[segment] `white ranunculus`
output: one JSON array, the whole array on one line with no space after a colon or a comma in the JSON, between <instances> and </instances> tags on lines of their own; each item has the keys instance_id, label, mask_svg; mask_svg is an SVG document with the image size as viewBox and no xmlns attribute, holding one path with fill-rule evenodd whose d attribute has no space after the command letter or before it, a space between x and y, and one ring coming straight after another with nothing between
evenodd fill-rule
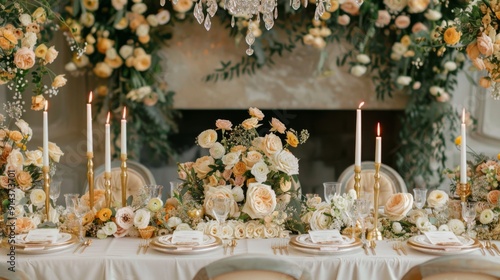
<instances>
[{"instance_id":1,"label":"white ranunculus","mask_svg":"<svg viewBox=\"0 0 500 280\"><path fill-rule=\"evenodd\" d=\"M236 151L238 152L230 152L228 153L222 157L222 161L225 166L225 169L229 169L233 168L234 165L239 162L241 153L241 151Z\"/></svg>"},{"instance_id":2,"label":"white ranunculus","mask_svg":"<svg viewBox=\"0 0 500 280\"><path fill-rule=\"evenodd\" d=\"M120 55L123 59L127 59L129 57L133 54L133 46L128 45L124 45L120 48L119 53Z\"/></svg>"},{"instance_id":3,"label":"white ranunculus","mask_svg":"<svg viewBox=\"0 0 500 280\"><path fill-rule=\"evenodd\" d=\"M431 86L429 90L429 93L430 91L431 95L436 96L443 94L445 92L444 89L438 86Z\"/></svg>"},{"instance_id":4,"label":"white ranunculus","mask_svg":"<svg viewBox=\"0 0 500 280\"><path fill-rule=\"evenodd\" d=\"M398 234L402 233L403 229L400 223L398 222L394 222L392 225L392 231L397 234Z\"/></svg>"},{"instance_id":5,"label":"white ranunculus","mask_svg":"<svg viewBox=\"0 0 500 280\"><path fill-rule=\"evenodd\" d=\"M33 150L35 151L26 151L25 154L26 158L25 160L25 164L28 165L32 164L36 166L41 167L43 166L43 155L42 151L38 150Z\"/></svg>"},{"instance_id":6,"label":"white ranunculus","mask_svg":"<svg viewBox=\"0 0 500 280\"><path fill-rule=\"evenodd\" d=\"M447 224L450 230L456 235L460 235L464 233L465 232L465 228L464 224L461 220L457 219L450 219Z\"/></svg>"},{"instance_id":7,"label":"white ranunculus","mask_svg":"<svg viewBox=\"0 0 500 280\"><path fill-rule=\"evenodd\" d=\"M448 194L445 192L441 190L433 190L429 195L427 199L428 206L432 208L440 208L444 207L447 203L449 199Z\"/></svg>"},{"instance_id":8,"label":"white ranunculus","mask_svg":"<svg viewBox=\"0 0 500 280\"><path fill-rule=\"evenodd\" d=\"M442 15L439 11L431 9L429 9L424 15L428 20L432 21L436 21L440 19L441 19Z\"/></svg>"},{"instance_id":9,"label":"white ranunculus","mask_svg":"<svg viewBox=\"0 0 500 280\"><path fill-rule=\"evenodd\" d=\"M147 5L143 3L136 3L131 7L132 12L139 14L142 14L147 11Z\"/></svg>"},{"instance_id":10,"label":"white ranunculus","mask_svg":"<svg viewBox=\"0 0 500 280\"><path fill-rule=\"evenodd\" d=\"M36 206L39 207L43 206L45 202L46 198L45 192L43 190L39 189L35 189L31 191L30 198L31 203Z\"/></svg>"},{"instance_id":11,"label":"white ranunculus","mask_svg":"<svg viewBox=\"0 0 500 280\"><path fill-rule=\"evenodd\" d=\"M244 193L242 188L240 187L235 187L230 191L232 191L234 199L236 202L240 202L243 201L244 197Z\"/></svg>"},{"instance_id":12,"label":"white ranunculus","mask_svg":"<svg viewBox=\"0 0 500 280\"><path fill-rule=\"evenodd\" d=\"M416 226L419 230L423 232L430 231L433 229L431 227L432 225L428 219L423 217L419 217L416 222Z\"/></svg>"},{"instance_id":13,"label":"white ranunculus","mask_svg":"<svg viewBox=\"0 0 500 280\"><path fill-rule=\"evenodd\" d=\"M215 159L219 159L223 157L225 153L225 149L223 145L219 142L215 142L209 150L210 155Z\"/></svg>"},{"instance_id":14,"label":"white ranunculus","mask_svg":"<svg viewBox=\"0 0 500 280\"><path fill-rule=\"evenodd\" d=\"M147 227L150 221L151 216L151 212L145 209L140 209L136 211L134 218L134 226L135 226L139 229L143 229Z\"/></svg>"},{"instance_id":15,"label":"white ranunculus","mask_svg":"<svg viewBox=\"0 0 500 280\"><path fill-rule=\"evenodd\" d=\"M254 176L256 181L260 183L264 182L267 180L267 176L270 171L267 165L264 161L260 161L253 165L253 166L251 170L251 174Z\"/></svg>"},{"instance_id":16,"label":"white ranunculus","mask_svg":"<svg viewBox=\"0 0 500 280\"><path fill-rule=\"evenodd\" d=\"M411 210L413 203L413 196L408 193L397 193L390 196L385 205L384 210L385 213L389 219L394 221L398 221L405 217L407 213Z\"/></svg>"},{"instance_id":17,"label":"white ranunculus","mask_svg":"<svg viewBox=\"0 0 500 280\"><path fill-rule=\"evenodd\" d=\"M217 141L217 132L211 128L200 133L198 137L197 138L198 145L202 147L203 148L211 148L213 144Z\"/></svg>"},{"instance_id":18,"label":"white ranunculus","mask_svg":"<svg viewBox=\"0 0 500 280\"><path fill-rule=\"evenodd\" d=\"M105 223L103 227L102 226L102 231L108 236L114 234L117 230L117 226L114 222L110 221L110 222Z\"/></svg>"},{"instance_id":19,"label":"white ranunculus","mask_svg":"<svg viewBox=\"0 0 500 280\"><path fill-rule=\"evenodd\" d=\"M29 141L31 138L33 134L32 130L27 122L22 119L20 119L16 121L16 125L20 130L23 135L24 136L28 136L27 140Z\"/></svg>"},{"instance_id":20,"label":"white ranunculus","mask_svg":"<svg viewBox=\"0 0 500 280\"><path fill-rule=\"evenodd\" d=\"M174 228L181 224L182 222L182 220L178 217L170 217L167 222L167 226L170 228Z\"/></svg>"},{"instance_id":21,"label":"white ranunculus","mask_svg":"<svg viewBox=\"0 0 500 280\"><path fill-rule=\"evenodd\" d=\"M455 62L451 61L448 61L444 63L444 68L448 70L449 71L455 71L457 68L457 64Z\"/></svg>"},{"instance_id":22,"label":"white ranunculus","mask_svg":"<svg viewBox=\"0 0 500 280\"><path fill-rule=\"evenodd\" d=\"M325 204L315 210L310 218L309 223L312 231L313 230L324 230L331 229L330 227L332 223L332 210L329 206Z\"/></svg>"},{"instance_id":23,"label":"white ranunculus","mask_svg":"<svg viewBox=\"0 0 500 280\"><path fill-rule=\"evenodd\" d=\"M482 211L480 215L479 220L482 224L488 224L492 222L495 217L495 216L494 212L490 209L486 209Z\"/></svg>"},{"instance_id":24,"label":"white ranunculus","mask_svg":"<svg viewBox=\"0 0 500 280\"><path fill-rule=\"evenodd\" d=\"M412 80L413 79L409 76L399 76L397 79L397 84L404 86L405 86L409 85Z\"/></svg>"},{"instance_id":25,"label":"white ranunculus","mask_svg":"<svg viewBox=\"0 0 500 280\"><path fill-rule=\"evenodd\" d=\"M450 230L447 224L443 224L439 226L438 231L450 231Z\"/></svg>"},{"instance_id":26,"label":"white ranunculus","mask_svg":"<svg viewBox=\"0 0 500 280\"><path fill-rule=\"evenodd\" d=\"M258 183L251 183L248 187L245 204L241 210L246 213L253 219L260 219L270 214L275 210L276 206L276 194L269 185Z\"/></svg>"},{"instance_id":27,"label":"white ranunculus","mask_svg":"<svg viewBox=\"0 0 500 280\"><path fill-rule=\"evenodd\" d=\"M352 67L350 71L351 74L357 77L359 77L365 74L367 70L367 68L365 66L361 65L356 65Z\"/></svg>"},{"instance_id":28,"label":"white ranunculus","mask_svg":"<svg viewBox=\"0 0 500 280\"><path fill-rule=\"evenodd\" d=\"M19 16L19 20L23 26L28 26L31 22L32 24L32 20L30 15L25 13Z\"/></svg>"},{"instance_id":29,"label":"white ranunculus","mask_svg":"<svg viewBox=\"0 0 500 280\"><path fill-rule=\"evenodd\" d=\"M20 151L18 150L20 149L13 149L7 158L7 165L11 168L17 171L21 171L23 169L24 161L25 163L24 157Z\"/></svg>"},{"instance_id":30,"label":"white ranunculus","mask_svg":"<svg viewBox=\"0 0 500 280\"><path fill-rule=\"evenodd\" d=\"M369 64L371 61L370 57L368 55L364 54L358 54L356 57L357 61L362 64Z\"/></svg>"},{"instance_id":31,"label":"white ranunculus","mask_svg":"<svg viewBox=\"0 0 500 280\"><path fill-rule=\"evenodd\" d=\"M282 151L276 154L272 157L274 164L278 170L283 172L289 175L294 175L299 174L299 167L298 160L292 153L287 150L282 150Z\"/></svg>"}]
</instances>

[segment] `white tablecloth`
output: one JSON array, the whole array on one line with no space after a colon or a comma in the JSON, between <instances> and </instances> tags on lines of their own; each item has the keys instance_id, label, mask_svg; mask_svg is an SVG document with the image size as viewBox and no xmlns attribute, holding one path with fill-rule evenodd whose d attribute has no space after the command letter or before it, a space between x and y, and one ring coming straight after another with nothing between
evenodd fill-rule
<instances>
[{"instance_id":1,"label":"white tablecloth","mask_svg":"<svg viewBox=\"0 0 500 280\"><path fill-rule=\"evenodd\" d=\"M104 240L94 239L92 245L86 249L83 254L73 254L74 248L58 253L42 255L28 255L16 250L15 268L23 271L32 279L114 279L118 280L137 279L168 279L191 280L199 269L216 260L225 257L222 248L204 254L194 255L171 255L156 251L150 248L146 254L136 255L140 239L136 238L108 238ZM399 279L412 267L431 259L437 256L422 253L407 247L408 256L398 256L392 249L392 242L383 240L378 242L376 250L377 256L367 256L361 248L348 254L330 255L312 255L299 252L291 248L288 256L276 256L296 263L309 269L313 279ZM244 254L248 253L273 255L271 244L273 240L269 239L259 240L239 240L234 254ZM0 262L5 264L7 260L7 250L2 248ZM488 259L500 263L500 256L494 257L486 255ZM469 254L478 257L483 257L478 250ZM495 243L500 247L500 241Z\"/></svg>"}]
</instances>

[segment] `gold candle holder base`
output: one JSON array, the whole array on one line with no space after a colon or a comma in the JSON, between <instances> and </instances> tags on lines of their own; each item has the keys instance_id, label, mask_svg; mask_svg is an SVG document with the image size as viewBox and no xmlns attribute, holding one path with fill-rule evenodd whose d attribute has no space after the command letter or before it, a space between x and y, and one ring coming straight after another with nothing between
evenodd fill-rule
<instances>
[{"instance_id":1,"label":"gold candle holder base","mask_svg":"<svg viewBox=\"0 0 500 280\"><path fill-rule=\"evenodd\" d=\"M127 155L125 154L121 154L121 191L122 203L122 207L124 207L126 206L127 194L126 192L127 188L128 176L126 160L127 162Z\"/></svg>"},{"instance_id":2,"label":"gold candle holder base","mask_svg":"<svg viewBox=\"0 0 500 280\"><path fill-rule=\"evenodd\" d=\"M50 170L49 166L43 166L42 169L44 183L43 186L46 197L45 204L45 221L49 221L50 203L50 177L49 170Z\"/></svg>"},{"instance_id":3,"label":"gold candle holder base","mask_svg":"<svg viewBox=\"0 0 500 280\"><path fill-rule=\"evenodd\" d=\"M457 188L457 193L460 197L461 198L461 202L466 202L468 197L469 196L471 195L471 191L470 184L468 183L462 184L464 183L458 183Z\"/></svg>"},{"instance_id":4,"label":"gold candle holder base","mask_svg":"<svg viewBox=\"0 0 500 280\"><path fill-rule=\"evenodd\" d=\"M105 172L104 174L104 178L105 196L105 202L106 208L110 208L111 202L111 173L109 172Z\"/></svg>"},{"instance_id":5,"label":"gold candle holder base","mask_svg":"<svg viewBox=\"0 0 500 280\"><path fill-rule=\"evenodd\" d=\"M94 173L93 156L93 152L87 152L87 160L88 158L87 165L87 177L89 189L89 203L90 209L93 209L94 205Z\"/></svg>"},{"instance_id":6,"label":"gold candle holder base","mask_svg":"<svg viewBox=\"0 0 500 280\"><path fill-rule=\"evenodd\" d=\"M361 166L357 166L357 164L354 168L354 182L355 180L354 187L354 191L355 189L357 199L361 198L360 197L361 185L360 186L361 174Z\"/></svg>"},{"instance_id":7,"label":"gold candle holder base","mask_svg":"<svg viewBox=\"0 0 500 280\"><path fill-rule=\"evenodd\" d=\"M381 233L378 229L378 213L379 203L380 181L380 170L381 164L379 163L375 163L375 172L374 177L375 181L374 186L374 227L368 234L367 239L370 240L382 240L383 238Z\"/></svg>"}]
</instances>

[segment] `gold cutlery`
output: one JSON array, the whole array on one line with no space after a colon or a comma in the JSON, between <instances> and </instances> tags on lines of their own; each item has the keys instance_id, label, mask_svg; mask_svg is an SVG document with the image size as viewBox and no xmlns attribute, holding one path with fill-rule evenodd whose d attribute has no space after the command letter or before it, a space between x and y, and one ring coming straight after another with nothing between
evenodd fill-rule
<instances>
[{"instance_id":1,"label":"gold cutlery","mask_svg":"<svg viewBox=\"0 0 500 280\"><path fill-rule=\"evenodd\" d=\"M289 255L288 246L288 240L284 239L283 241L283 245L282 245L284 252L285 250L286 255Z\"/></svg>"},{"instance_id":2,"label":"gold cutlery","mask_svg":"<svg viewBox=\"0 0 500 280\"><path fill-rule=\"evenodd\" d=\"M277 245L276 247L274 240L271 245L271 247L273 251L274 255L278 254L277 253Z\"/></svg>"},{"instance_id":3,"label":"gold cutlery","mask_svg":"<svg viewBox=\"0 0 500 280\"><path fill-rule=\"evenodd\" d=\"M370 248L372 252L373 255L376 255L376 251L375 250L376 244L375 240L371 240L370 243Z\"/></svg>"},{"instance_id":4,"label":"gold cutlery","mask_svg":"<svg viewBox=\"0 0 500 280\"><path fill-rule=\"evenodd\" d=\"M407 255L407 252L405 248L404 247L403 243L399 241L398 244L399 248L404 255Z\"/></svg>"},{"instance_id":5,"label":"gold cutlery","mask_svg":"<svg viewBox=\"0 0 500 280\"><path fill-rule=\"evenodd\" d=\"M237 245L237 241L234 239L233 239L230 244L231 248L230 254L233 255L234 253L234 249L236 246Z\"/></svg>"},{"instance_id":6,"label":"gold cutlery","mask_svg":"<svg viewBox=\"0 0 500 280\"><path fill-rule=\"evenodd\" d=\"M79 253L83 253L87 247L89 247L92 243L92 239L87 239L85 243L81 252Z\"/></svg>"},{"instance_id":7,"label":"gold cutlery","mask_svg":"<svg viewBox=\"0 0 500 280\"><path fill-rule=\"evenodd\" d=\"M150 240L148 238L145 242L143 249L144 247L144 254L146 254L150 244Z\"/></svg>"},{"instance_id":8,"label":"gold cutlery","mask_svg":"<svg viewBox=\"0 0 500 280\"><path fill-rule=\"evenodd\" d=\"M481 242L480 243L478 239L476 239L479 244L480 250L483 256L484 256L486 255L484 246Z\"/></svg>"},{"instance_id":9,"label":"gold cutlery","mask_svg":"<svg viewBox=\"0 0 500 280\"><path fill-rule=\"evenodd\" d=\"M223 241L224 243L223 242L224 255L228 254L227 253L228 248L230 243L230 241Z\"/></svg>"},{"instance_id":10,"label":"gold cutlery","mask_svg":"<svg viewBox=\"0 0 500 280\"><path fill-rule=\"evenodd\" d=\"M143 246L143 240L141 240L138 247L137 254L138 255L139 255Z\"/></svg>"},{"instance_id":11,"label":"gold cutlery","mask_svg":"<svg viewBox=\"0 0 500 280\"><path fill-rule=\"evenodd\" d=\"M365 242L364 241L362 247L366 255L369 255L368 248L368 244Z\"/></svg>"},{"instance_id":12,"label":"gold cutlery","mask_svg":"<svg viewBox=\"0 0 500 280\"><path fill-rule=\"evenodd\" d=\"M491 246L491 242L488 240L486 240L485 243L485 247L488 251L491 254L489 255L495 256L495 254Z\"/></svg>"},{"instance_id":13,"label":"gold cutlery","mask_svg":"<svg viewBox=\"0 0 500 280\"><path fill-rule=\"evenodd\" d=\"M500 256L500 250L496 244L494 243L492 243L492 248L496 251L499 256Z\"/></svg>"},{"instance_id":14,"label":"gold cutlery","mask_svg":"<svg viewBox=\"0 0 500 280\"><path fill-rule=\"evenodd\" d=\"M400 249L398 243L393 243L393 251L394 249L399 256L402 254L399 252L399 250Z\"/></svg>"},{"instance_id":15,"label":"gold cutlery","mask_svg":"<svg viewBox=\"0 0 500 280\"><path fill-rule=\"evenodd\" d=\"M86 241L82 242L80 242L77 246L73 253L74 255L83 245L84 247L85 242L88 242Z\"/></svg>"}]
</instances>

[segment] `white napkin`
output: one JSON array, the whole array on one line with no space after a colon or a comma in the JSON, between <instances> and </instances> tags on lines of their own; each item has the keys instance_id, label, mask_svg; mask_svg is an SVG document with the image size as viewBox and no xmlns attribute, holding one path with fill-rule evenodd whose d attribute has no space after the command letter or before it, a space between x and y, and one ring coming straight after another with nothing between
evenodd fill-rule
<instances>
[{"instance_id":1,"label":"white napkin","mask_svg":"<svg viewBox=\"0 0 500 280\"><path fill-rule=\"evenodd\" d=\"M55 243L59 237L59 229L33 229L35 230L30 230L29 232L24 239L25 242L30 243L40 242L40 243L44 242Z\"/></svg>"},{"instance_id":2,"label":"white napkin","mask_svg":"<svg viewBox=\"0 0 500 280\"><path fill-rule=\"evenodd\" d=\"M330 243L338 244L343 243L343 239L339 231L337 230L317 230L315 231L309 231L309 236L311 240L313 243L324 244L332 244Z\"/></svg>"},{"instance_id":3,"label":"white napkin","mask_svg":"<svg viewBox=\"0 0 500 280\"><path fill-rule=\"evenodd\" d=\"M179 231L175 230L173 234L172 239L172 244L181 245L199 245L203 244L203 232L195 230Z\"/></svg>"},{"instance_id":4,"label":"white napkin","mask_svg":"<svg viewBox=\"0 0 500 280\"><path fill-rule=\"evenodd\" d=\"M432 231L430 232L424 232L425 235L429 241L430 242L434 245L449 246L459 246L463 244L461 242L454 233L449 231Z\"/></svg>"}]
</instances>

